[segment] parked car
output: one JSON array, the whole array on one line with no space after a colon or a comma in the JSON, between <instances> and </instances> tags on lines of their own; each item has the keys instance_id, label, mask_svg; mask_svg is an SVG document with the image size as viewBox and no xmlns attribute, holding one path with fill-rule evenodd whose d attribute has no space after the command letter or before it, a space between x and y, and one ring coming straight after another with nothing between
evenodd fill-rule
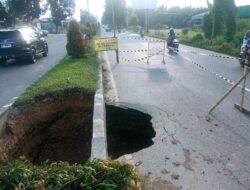
<instances>
[{"instance_id":1,"label":"parked car","mask_svg":"<svg viewBox=\"0 0 250 190\"><path fill-rule=\"evenodd\" d=\"M36 58L38 54L42 54L43 56L47 56L48 54L48 45L45 39L41 37L40 33L38 32L34 29L33 28L25 27L26 28L10 29L0 29L0 64L6 64L7 60L10 59L27 59L30 63L34 63L36 62Z\"/></svg>"}]
</instances>

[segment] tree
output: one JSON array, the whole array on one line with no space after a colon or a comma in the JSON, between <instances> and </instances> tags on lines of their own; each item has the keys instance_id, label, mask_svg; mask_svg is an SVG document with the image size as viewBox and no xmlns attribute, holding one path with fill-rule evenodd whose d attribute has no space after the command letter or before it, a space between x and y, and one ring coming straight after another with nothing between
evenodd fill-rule
<instances>
[{"instance_id":1,"label":"tree","mask_svg":"<svg viewBox=\"0 0 250 190\"><path fill-rule=\"evenodd\" d=\"M132 15L129 20L129 25L135 26L138 25L138 16L136 14L132 14Z\"/></svg>"},{"instance_id":2,"label":"tree","mask_svg":"<svg viewBox=\"0 0 250 190\"><path fill-rule=\"evenodd\" d=\"M213 38L214 38L219 35L222 35L223 34L224 18L224 14L225 14L223 5L224 1L225 0L214 0L213 9Z\"/></svg>"},{"instance_id":3,"label":"tree","mask_svg":"<svg viewBox=\"0 0 250 190\"><path fill-rule=\"evenodd\" d=\"M24 20L22 21L30 22L35 18L39 18L39 17L41 13L40 0L24 0L26 1L20 0L7 0L6 2L6 6L8 10L7 12L9 21L15 23L17 19Z\"/></svg>"},{"instance_id":4,"label":"tree","mask_svg":"<svg viewBox=\"0 0 250 190\"><path fill-rule=\"evenodd\" d=\"M127 10L125 0L106 0L104 13L102 19L102 23L113 27L113 28L119 25L120 26L126 26L126 22ZM115 21L115 26L113 26L112 8L113 6Z\"/></svg>"},{"instance_id":5,"label":"tree","mask_svg":"<svg viewBox=\"0 0 250 190\"><path fill-rule=\"evenodd\" d=\"M80 25L83 26L84 26L88 24L98 24L98 22L95 16L90 13L89 12L84 10L80 10Z\"/></svg>"},{"instance_id":6,"label":"tree","mask_svg":"<svg viewBox=\"0 0 250 190\"><path fill-rule=\"evenodd\" d=\"M210 39L211 39L212 35L213 24L212 19L212 14L210 13L205 15L204 14L202 28L204 32L205 38Z\"/></svg>"},{"instance_id":7,"label":"tree","mask_svg":"<svg viewBox=\"0 0 250 190\"><path fill-rule=\"evenodd\" d=\"M67 42L66 47L68 55L74 58L80 58L84 56L86 43L83 36L82 32L81 32L79 23L75 20L71 20L73 21L70 21L67 36Z\"/></svg>"},{"instance_id":8,"label":"tree","mask_svg":"<svg viewBox=\"0 0 250 190\"><path fill-rule=\"evenodd\" d=\"M3 22L6 20L7 20L8 16L4 6L2 2L0 2L0 21Z\"/></svg>"},{"instance_id":9,"label":"tree","mask_svg":"<svg viewBox=\"0 0 250 190\"><path fill-rule=\"evenodd\" d=\"M229 41L233 39L234 35L236 32L236 7L234 1L235 0L227 0L227 4L226 8L227 14L225 19L226 29L226 39Z\"/></svg>"},{"instance_id":10,"label":"tree","mask_svg":"<svg viewBox=\"0 0 250 190\"><path fill-rule=\"evenodd\" d=\"M236 9L235 5L234 0L214 0L213 11L213 37L215 37L219 35L226 35L227 40L231 40L233 37L235 33L236 29Z\"/></svg>"},{"instance_id":11,"label":"tree","mask_svg":"<svg viewBox=\"0 0 250 190\"><path fill-rule=\"evenodd\" d=\"M48 3L50 7L52 18L52 20L56 26L56 30L58 33L58 26L60 26L62 21L69 17L73 15L74 11L75 4L75 0L48 0Z\"/></svg>"}]
</instances>

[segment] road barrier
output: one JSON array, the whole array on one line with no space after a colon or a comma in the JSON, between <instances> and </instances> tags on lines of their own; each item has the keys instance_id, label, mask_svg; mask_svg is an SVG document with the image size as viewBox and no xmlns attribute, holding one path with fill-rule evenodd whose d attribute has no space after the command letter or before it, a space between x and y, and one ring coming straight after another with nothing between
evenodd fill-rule
<instances>
[{"instance_id":1,"label":"road barrier","mask_svg":"<svg viewBox=\"0 0 250 190\"><path fill-rule=\"evenodd\" d=\"M140 58L133 59L121 58L122 61L127 62L140 62L147 61L148 64L150 59L157 55L162 55L163 59L162 60L164 64L165 62L165 51L166 47L165 41L161 40L150 40L152 41L148 41L148 49L128 50L120 50L119 53L142 53L147 52L148 54L147 56ZM231 85L235 85L235 82L201 65L192 60L190 60L193 64L203 70L208 72L225 81L229 84ZM230 56L226 56L215 54L210 54L202 53L194 51L187 50L183 49L185 50L181 50L181 52L188 52L199 55L206 56L214 57L218 58L227 59L238 60L241 58L238 58ZM142 39L144 38L136 37L130 37L128 38L135 39ZM250 92L250 89L246 88L245 89L246 92ZM243 88L243 86L242 85L238 85L238 87ZM174 47L173 50L175 50ZM156 59L159 60L159 59L160 58Z\"/></svg>"},{"instance_id":2,"label":"road barrier","mask_svg":"<svg viewBox=\"0 0 250 190\"><path fill-rule=\"evenodd\" d=\"M147 63L149 63L149 59L152 57L157 56L155 55L159 55L161 56L159 59L159 56L153 60L157 60L162 59L162 63L166 64L165 63L165 53L166 45L165 41L149 41L148 44L148 56Z\"/></svg>"}]
</instances>

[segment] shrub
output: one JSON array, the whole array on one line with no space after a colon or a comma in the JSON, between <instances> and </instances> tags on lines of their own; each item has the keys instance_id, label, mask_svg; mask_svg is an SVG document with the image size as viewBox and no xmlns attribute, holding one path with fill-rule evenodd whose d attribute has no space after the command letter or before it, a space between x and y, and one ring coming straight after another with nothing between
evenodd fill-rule
<instances>
[{"instance_id":1,"label":"shrub","mask_svg":"<svg viewBox=\"0 0 250 190\"><path fill-rule=\"evenodd\" d=\"M225 53L232 52L232 45L226 42L225 42L221 44L218 49L219 51Z\"/></svg>"},{"instance_id":2,"label":"shrub","mask_svg":"<svg viewBox=\"0 0 250 190\"><path fill-rule=\"evenodd\" d=\"M212 39L212 44L215 45L219 45L223 44L226 40L225 41L225 37L221 36L217 36L216 38Z\"/></svg>"},{"instance_id":3,"label":"shrub","mask_svg":"<svg viewBox=\"0 0 250 190\"><path fill-rule=\"evenodd\" d=\"M203 41L204 39L203 35L201 34L197 34L193 36L192 41L195 42Z\"/></svg>"},{"instance_id":4,"label":"shrub","mask_svg":"<svg viewBox=\"0 0 250 190\"><path fill-rule=\"evenodd\" d=\"M85 52L86 43L84 39L83 35L81 32L79 23L75 20L72 20L69 24L69 26L67 36L67 43L66 47L68 55L72 57L73 58L80 58L84 56Z\"/></svg>"},{"instance_id":5,"label":"shrub","mask_svg":"<svg viewBox=\"0 0 250 190\"><path fill-rule=\"evenodd\" d=\"M203 19L203 23L202 28L204 32L205 38L210 39L211 39L212 33L212 17L211 13L206 15L205 15Z\"/></svg>"},{"instance_id":6,"label":"shrub","mask_svg":"<svg viewBox=\"0 0 250 190\"><path fill-rule=\"evenodd\" d=\"M189 30L186 28L187 29L183 29L182 32L185 36L187 34Z\"/></svg>"},{"instance_id":7,"label":"shrub","mask_svg":"<svg viewBox=\"0 0 250 190\"><path fill-rule=\"evenodd\" d=\"M102 160L96 159L89 161L84 165L80 164L75 164L71 165L66 162L60 162L50 163L46 162L40 165L34 165L32 164L24 158L22 158L11 162L7 165L3 166L0 165L0 189L3 190L25 189L30 190L60 190L86 189L93 190L128 190L134 188L130 186L139 179L136 172L134 167L130 165L123 162L119 161Z\"/></svg>"}]
</instances>

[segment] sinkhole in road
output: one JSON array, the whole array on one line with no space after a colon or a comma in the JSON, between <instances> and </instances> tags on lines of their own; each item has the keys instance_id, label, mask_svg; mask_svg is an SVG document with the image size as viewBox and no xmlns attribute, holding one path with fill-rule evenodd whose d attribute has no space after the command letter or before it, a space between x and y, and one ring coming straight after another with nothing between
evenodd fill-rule
<instances>
[{"instance_id":1,"label":"sinkhole in road","mask_svg":"<svg viewBox=\"0 0 250 190\"><path fill-rule=\"evenodd\" d=\"M123 106L118 106L106 104L106 120L107 130L108 152L109 156L113 159L115 159L123 155L135 152L150 146L154 144L152 138L154 138L156 134L155 130L153 129L151 119L153 118L149 114L130 108Z\"/></svg>"}]
</instances>

